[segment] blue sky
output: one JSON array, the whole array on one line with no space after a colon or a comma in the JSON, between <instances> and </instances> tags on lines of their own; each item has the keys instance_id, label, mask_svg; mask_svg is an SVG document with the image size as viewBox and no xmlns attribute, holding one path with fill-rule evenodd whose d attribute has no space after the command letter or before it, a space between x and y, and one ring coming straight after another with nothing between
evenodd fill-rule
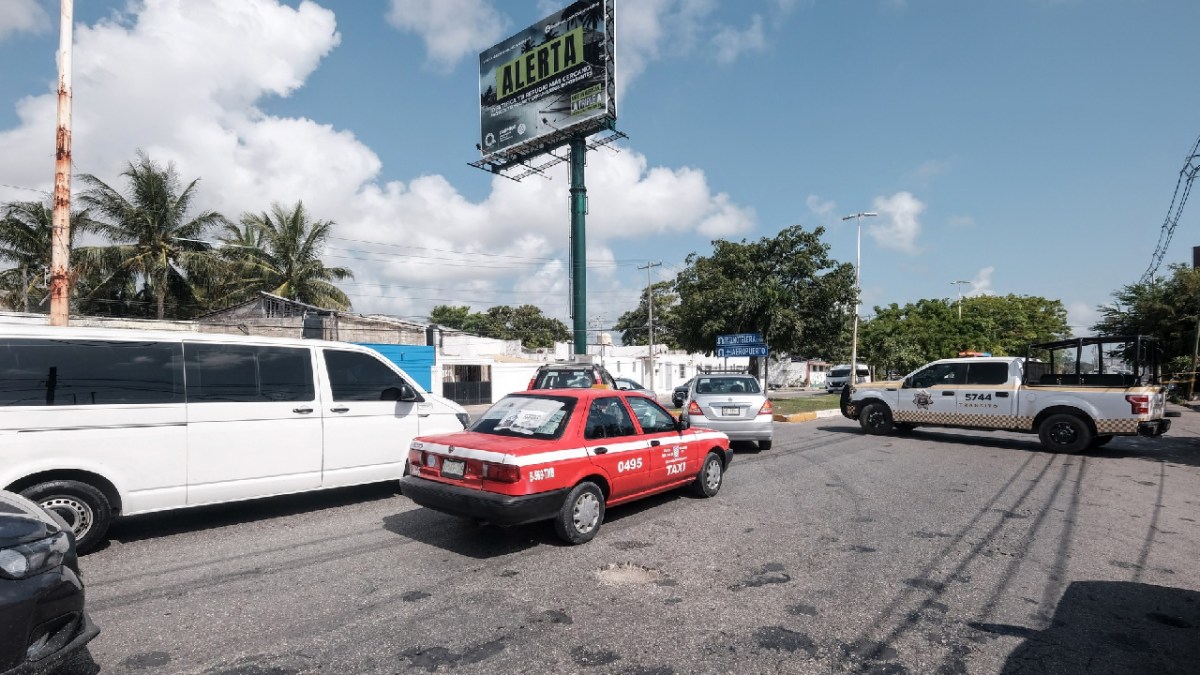
<instances>
[{"instance_id":1,"label":"blue sky","mask_svg":"<svg viewBox=\"0 0 1200 675\"><path fill-rule=\"evenodd\" d=\"M665 278L691 253L709 254L712 240L768 237L787 225L825 226L834 257L853 262L855 230L841 215L876 210L881 216L863 221L862 269L865 315L873 305L955 295L955 280L973 280L963 292L1032 294L1063 300L1078 331L1086 328L1115 289L1138 279L1149 264L1183 160L1200 132L1200 88L1196 88L1195 27L1200 25L1200 4L1190 0L858 0L618 0L618 126L629 140L589 156L589 320L602 327L633 306L646 277L636 266L661 259ZM201 204L232 216L303 198L316 217L337 222L327 259L357 272L347 289L357 310L420 317L436 304L533 304L567 320L568 188L565 172L515 183L466 166L478 156L478 51L567 4L528 0L328 0L318 3L265 0L152 0L134 2L76 2L75 167L111 182L139 148L201 183ZM34 198L52 185L57 0L2 0L0 9L0 201ZM1200 221L1200 204L1185 211L1166 261L1189 261Z\"/></svg>"}]
</instances>

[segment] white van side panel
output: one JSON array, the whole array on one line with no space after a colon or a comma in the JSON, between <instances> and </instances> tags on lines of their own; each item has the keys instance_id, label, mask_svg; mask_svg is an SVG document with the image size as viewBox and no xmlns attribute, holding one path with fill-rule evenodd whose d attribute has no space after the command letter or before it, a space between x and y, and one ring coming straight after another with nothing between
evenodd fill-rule
<instances>
[{"instance_id":1,"label":"white van side panel","mask_svg":"<svg viewBox=\"0 0 1200 675\"><path fill-rule=\"evenodd\" d=\"M122 496L122 514L128 514L177 507L186 505L187 462L186 457L186 417L184 404L145 405L0 407L0 488L33 474L56 470L79 470L94 473L111 482Z\"/></svg>"}]
</instances>

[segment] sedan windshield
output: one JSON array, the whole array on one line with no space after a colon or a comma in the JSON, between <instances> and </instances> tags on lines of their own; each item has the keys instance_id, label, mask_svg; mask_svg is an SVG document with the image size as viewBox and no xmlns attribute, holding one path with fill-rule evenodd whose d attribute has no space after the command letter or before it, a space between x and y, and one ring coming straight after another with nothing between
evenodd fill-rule
<instances>
[{"instance_id":1,"label":"sedan windshield","mask_svg":"<svg viewBox=\"0 0 1200 675\"><path fill-rule=\"evenodd\" d=\"M574 398L511 395L496 403L471 425L469 431L493 435L547 440L559 438L564 429L576 402Z\"/></svg>"}]
</instances>

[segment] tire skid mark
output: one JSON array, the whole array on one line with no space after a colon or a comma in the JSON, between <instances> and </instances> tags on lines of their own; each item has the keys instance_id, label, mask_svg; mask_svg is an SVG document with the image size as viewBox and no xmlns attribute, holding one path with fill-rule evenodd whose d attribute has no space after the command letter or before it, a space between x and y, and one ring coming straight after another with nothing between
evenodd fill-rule
<instances>
[{"instance_id":1,"label":"tire skid mark","mask_svg":"<svg viewBox=\"0 0 1200 675\"><path fill-rule=\"evenodd\" d=\"M1163 508L1163 500L1165 488L1165 464L1160 463L1160 474L1158 482L1158 489L1150 523L1147 530L1147 534L1140 551L1132 581L1137 582L1141 581L1157 531L1158 522Z\"/></svg>"},{"instance_id":2,"label":"tire skid mark","mask_svg":"<svg viewBox=\"0 0 1200 675\"><path fill-rule=\"evenodd\" d=\"M1067 571L1070 551L1075 528L1079 516L1083 486L1088 468L1088 457L1084 456L1080 463L1067 512L1064 516L1064 526L1050 571L1038 608L1038 613L1048 622L1066 585Z\"/></svg>"}]
</instances>

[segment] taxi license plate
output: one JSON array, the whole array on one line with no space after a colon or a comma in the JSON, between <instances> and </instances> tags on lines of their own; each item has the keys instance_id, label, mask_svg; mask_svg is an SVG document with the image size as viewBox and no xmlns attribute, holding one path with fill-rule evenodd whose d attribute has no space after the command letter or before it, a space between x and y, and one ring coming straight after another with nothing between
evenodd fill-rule
<instances>
[{"instance_id":1,"label":"taxi license plate","mask_svg":"<svg viewBox=\"0 0 1200 675\"><path fill-rule=\"evenodd\" d=\"M740 416L740 409L737 407L722 407L721 412L722 416L733 417Z\"/></svg>"},{"instance_id":2,"label":"taxi license plate","mask_svg":"<svg viewBox=\"0 0 1200 675\"><path fill-rule=\"evenodd\" d=\"M465 469L465 461L450 459L445 459L442 463L441 474L443 477L456 478L463 478Z\"/></svg>"}]
</instances>

